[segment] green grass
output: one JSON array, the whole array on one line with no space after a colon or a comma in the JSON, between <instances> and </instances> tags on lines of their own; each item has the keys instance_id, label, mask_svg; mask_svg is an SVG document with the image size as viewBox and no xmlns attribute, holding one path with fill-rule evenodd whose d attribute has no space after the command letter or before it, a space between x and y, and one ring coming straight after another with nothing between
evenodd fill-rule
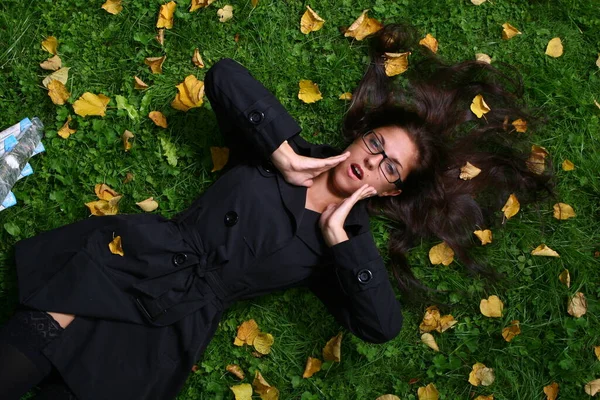
<instances>
[{"instance_id":1,"label":"green grass","mask_svg":"<svg viewBox=\"0 0 600 400\"><path fill-rule=\"evenodd\" d=\"M16 241L89 216L84 203L94 200L93 185L104 182L125 195L120 204L120 213L139 213L135 203L152 195L160 204L159 213L168 217L183 209L218 177L212 170L209 147L223 144L209 105L183 113L169 107L178 83L191 73L202 80L206 70L191 64L192 51L198 46L208 67L224 56L240 61L277 96L304 129L302 135L311 142L341 144L340 125L346 106L337 96L355 88L368 61L365 42L352 42L339 33L368 7L371 16L386 22L409 21L424 34L431 33L440 41L439 54L448 61L461 61L481 51L517 67L524 76L527 104L548 122L532 135L532 142L547 147L554 163L559 201L573 205L578 217L564 222L552 218L552 202L526 208L494 232L494 242L476 253L508 277L495 285L470 277L457 262L447 267L431 266L426 256L431 243L423 243L408 254L416 273L428 286L447 291L448 310L459 322L455 329L435 336L442 351L437 354L420 343L418 328L424 309L406 306L404 328L397 339L382 345L369 345L347 333L343 339L341 363L331 364L308 380L300 378L307 356L319 356L323 345L341 329L307 290L297 289L238 304L228 311L216 335L179 397L183 399L233 399L229 387L239 382L223 370L230 363L238 363L250 377L256 368L281 391L281 399L372 399L391 392L403 399L416 399L418 387L434 381L442 399L467 399L480 394L494 394L496 399L543 399L542 386L558 381L561 399L582 399L584 383L600 377L600 363L593 354L593 346L600 345L600 275L595 251L600 251L599 110L592 101L600 98L600 69L594 64L600 51L600 16L593 0L491 0L477 8L467 0L313 0L261 0L254 10L248 1L232 0L234 19L220 24L215 11L228 2L219 0L208 8L189 14L189 0L178 0L174 29L165 32L164 49L153 39L160 0L124 0L125 10L114 17L100 8L103 0L4 0L0 5L0 129L27 117L39 116L46 125L45 152L30 161L36 173L13 187L19 204L0 213L0 319L6 320L16 305L17 292L12 249ZM71 105L54 106L40 83L46 73L37 65L50 56L40 48L43 38L56 35L63 64L70 67L70 104L85 92L102 93L112 98L106 118L74 116ZM276 336L271 355L258 359L248 349L232 346L237 324L254 317L262 330ZM496 382L488 388L472 387L466 380L475 361L496 369ZM323 29L306 36L299 31L299 19L308 4L327 21ZM319 84L324 100L308 106L297 99L298 80L311 79ZM501 319L484 318L478 310L481 298L497 293L506 305ZM589 302L588 314L578 320L566 314L567 299L578 291L584 292ZM115 95L124 96L143 116L136 122L116 108ZM543 55L548 40L559 35L566 51L558 60ZM522 334L507 344L499 333L513 318L521 321ZM177 146L177 166L168 165L159 143L162 136ZM542 241L560 253L561 259L532 257L529 252ZM152 75L143 58L167 54L163 75ZM165 131L144 117L151 110L162 110L170 122ZM65 141L56 134L70 113L78 132ZM501 25L508 21L524 33L509 41L500 40ZM119 135L127 128L136 135L133 150L125 155ZM384 249L386 236L383 220L372 222L377 243ZM556 277L565 267L571 271L572 285L568 290ZM152 86L145 93L133 90L134 74ZM576 164L575 171L565 172L559 166L566 157ZM133 183L121 183L127 171L136 174Z\"/></svg>"}]
</instances>

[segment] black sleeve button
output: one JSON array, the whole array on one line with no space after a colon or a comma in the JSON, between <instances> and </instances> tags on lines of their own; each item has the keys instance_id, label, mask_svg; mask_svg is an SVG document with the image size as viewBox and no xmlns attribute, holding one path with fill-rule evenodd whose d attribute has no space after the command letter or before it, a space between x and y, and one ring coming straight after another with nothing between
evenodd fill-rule
<instances>
[{"instance_id":1,"label":"black sleeve button","mask_svg":"<svg viewBox=\"0 0 600 400\"><path fill-rule=\"evenodd\" d=\"M233 226L238 222L239 218L238 214L237 213L233 211L230 211L225 214L224 222L227 227L231 227Z\"/></svg>"},{"instance_id":2,"label":"black sleeve button","mask_svg":"<svg viewBox=\"0 0 600 400\"><path fill-rule=\"evenodd\" d=\"M360 270L357 275L357 278L359 282L364 284L369 282L372 278L373 276L371 271L367 269L362 269L364 270Z\"/></svg>"},{"instance_id":3,"label":"black sleeve button","mask_svg":"<svg viewBox=\"0 0 600 400\"><path fill-rule=\"evenodd\" d=\"M173 256L173 264L176 266L182 266L187 260L187 255L183 253L178 253Z\"/></svg>"},{"instance_id":4,"label":"black sleeve button","mask_svg":"<svg viewBox=\"0 0 600 400\"><path fill-rule=\"evenodd\" d=\"M262 112L258 111L253 111L249 114L248 118L251 123L255 125L257 125L264 119L264 115Z\"/></svg>"}]
</instances>

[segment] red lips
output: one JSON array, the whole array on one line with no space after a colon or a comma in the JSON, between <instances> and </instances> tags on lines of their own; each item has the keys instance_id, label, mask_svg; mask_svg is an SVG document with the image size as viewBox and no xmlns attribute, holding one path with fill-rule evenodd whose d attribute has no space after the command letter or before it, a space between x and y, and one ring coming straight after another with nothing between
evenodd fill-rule
<instances>
[{"instance_id":1,"label":"red lips","mask_svg":"<svg viewBox=\"0 0 600 400\"><path fill-rule=\"evenodd\" d=\"M354 177L359 180L362 180L363 176L364 178L364 173L362 169L358 164L354 163L353 162L350 166L350 172L352 175Z\"/></svg>"}]
</instances>

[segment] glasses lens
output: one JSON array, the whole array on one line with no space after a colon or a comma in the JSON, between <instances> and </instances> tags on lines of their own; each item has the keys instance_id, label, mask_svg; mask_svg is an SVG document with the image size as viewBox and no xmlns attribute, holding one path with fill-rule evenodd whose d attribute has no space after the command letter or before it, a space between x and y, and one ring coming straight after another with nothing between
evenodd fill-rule
<instances>
[{"instance_id":1,"label":"glasses lens","mask_svg":"<svg viewBox=\"0 0 600 400\"><path fill-rule=\"evenodd\" d=\"M383 147L380 140L374 132L375 131L369 131L363 138L367 147L371 153L376 154L380 153L383 151Z\"/></svg>"},{"instance_id":2,"label":"glasses lens","mask_svg":"<svg viewBox=\"0 0 600 400\"><path fill-rule=\"evenodd\" d=\"M400 174L396 166L392 161L387 158L382 160L380 164L380 168L388 181L388 182L393 183L400 179Z\"/></svg>"}]
</instances>

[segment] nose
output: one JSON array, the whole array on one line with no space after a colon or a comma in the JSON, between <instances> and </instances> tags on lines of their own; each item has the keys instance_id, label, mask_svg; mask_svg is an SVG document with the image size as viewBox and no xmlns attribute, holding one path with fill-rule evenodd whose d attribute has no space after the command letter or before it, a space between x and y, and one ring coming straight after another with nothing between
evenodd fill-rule
<instances>
[{"instance_id":1,"label":"nose","mask_svg":"<svg viewBox=\"0 0 600 400\"><path fill-rule=\"evenodd\" d=\"M383 154L379 153L381 154L370 154L365 157L365 163L366 167L370 170L377 168L383 159L384 158Z\"/></svg>"}]
</instances>

